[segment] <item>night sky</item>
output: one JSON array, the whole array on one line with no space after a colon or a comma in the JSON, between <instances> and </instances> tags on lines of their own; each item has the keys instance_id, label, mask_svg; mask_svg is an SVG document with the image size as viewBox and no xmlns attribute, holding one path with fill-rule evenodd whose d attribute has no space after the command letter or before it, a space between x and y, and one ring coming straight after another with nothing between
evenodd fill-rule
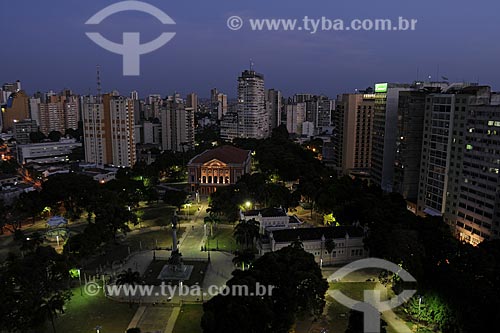
<instances>
[{"instance_id":1,"label":"night sky","mask_svg":"<svg viewBox=\"0 0 500 333\"><path fill-rule=\"evenodd\" d=\"M496 0L427 0L417 1L395 0L310 0L306 1L286 0L180 0L176 1L154 0L146 1L165 11L178 24L165 26L150 15L136 12L126 12L110 16L99 26L85 26L85 22L98 11L118 0L1 0L0 19L2 50L0 58L0 83L21 80L28 92L56 90L68 87L81 94L95 91L95 65L102 65L103 90L116 89L126 95L135 88L143 96L150 93L169 94L175 91L185 94L192 91L203 97L208 97L210 88L216 87L232 96L236 94L236 80L239 73L249 66L249 58L253 59L256 70L266 75L266 88L279 88L286 95L302 92L322 93L333 97L337 94L367 87L378 81L409 82L417 78L418 67L421 79L431 76L446 76L452 81L479 81L498 90L500 86L500 18L500 3ZM385 18L396 19L400 16L419 19L416 32L317 32L314 36L304 31L253 32L247 24L241 31L230 31L226 25L226 19L232 15L238 15L244 18L301 18L305 15L314 18L326 17L348 20L356 18ZM141 58L141 77L123 77L121 56L102 49L85 36L86 31L99 32L110 40L121 42L122 32L140 31L142 43L154 39L162 32L176 32L174 39L162 48Z\"/></svg>"}]
</instances>

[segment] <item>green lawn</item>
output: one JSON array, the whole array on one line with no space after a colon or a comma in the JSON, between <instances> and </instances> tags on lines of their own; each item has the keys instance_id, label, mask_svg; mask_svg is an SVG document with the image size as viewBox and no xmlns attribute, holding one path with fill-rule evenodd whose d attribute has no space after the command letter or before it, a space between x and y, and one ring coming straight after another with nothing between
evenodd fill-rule
<instances>
[{"instance_id":1,"label":"green lawn","mask_svg":"<svg viewBox=\"0 0 500 333\"><path fill-rule=\"evenodd\" d=\"M101 332L106 333L125 332L138 306L133 305L131 309L127 303L120 303L107 299L101 294L94 296L80 296L80 288L73 289L73 297L67 305L65 313L56 318L56 332L87 333L95 332L95 326L102 326ZM42 332L53 333L50 321L43 326Z\"/></svg>"},{"instance_id":2,"label":"green lawn","mask_svg":"<svg viewBox=\"0 0 500 333\"><path fill-rule=\"evenodd\" d=\"M405 321L407 326L413 331L416 331L417 325L417 324L414 320L414 319L404 312L403 307L398 307L393 310L396 315ZM428 333L439 332L436 330L434 330L425 326L424 322L421 322L421 325L419 325L418 330L419 333ZM389 330L388 329L388 333L397 333L397 332Z\"/></svg>"},{"instance_id":3,"label":"green lawn","mask_svg":"<svg viewBox=\"0 0 500 333\"><path fill-rule=\"evenodd\" d=\"M186 207L181 207L181 209L178 215L182 220L187 221L193 221L195 215L198 211L199 205L194 203L192 203L190 207L184 206Z\"/></svg>"},{"instance_id":4,"label":"green lawn","mask_svg":"<svg viewBox=\"0 0 500 333\"><path fill-rule=\"evenodd\" d=\"M139 227L164 226L168 226L171 222L171 218L175 209L175 208L162 203L153 204L140 208L140 214L141 222Z\"/></svg>"},{"instance_id":5,"label":"green lawn","mask_svg":"<svg viewBox=\"0 0 500 333\"><path fill-rule=\"evenodd\" d=\"M214 226L214 236L208 237L207 242L207 246L211 249L218 249L224 251L230 252L236 250L237 245L233 236L233 228L225 228L219 227L216 231ZM210 226L207 224L207 233Z\"/></svg>"},{"instance_id":6,"label":"green lawn","mask_svg":"<svg viewBox=\"0 0 500 333\"><path fill-rule=\"evenodd\" d=\"M174 327L173 333L203 333L200 325L203 312L203 306L200 304L186 304L182 306L182 307Z\"/></svg>"}]
</instances>

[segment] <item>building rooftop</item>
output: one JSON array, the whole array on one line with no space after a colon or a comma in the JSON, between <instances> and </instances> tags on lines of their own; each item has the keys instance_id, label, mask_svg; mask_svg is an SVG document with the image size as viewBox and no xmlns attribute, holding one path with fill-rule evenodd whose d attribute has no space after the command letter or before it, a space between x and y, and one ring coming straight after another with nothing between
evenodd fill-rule
<instances>
[{"instance_id":1,"label":"building rooftop","mask_svg":"<svg viewBox=\"0 0 500 333\"><path fill-rule=\"evenodd\" d=\"M251 151L241 149L231 146L226 145L210 150L208 150L194 157L188 164L202 164L210 161L216 159L224 163L231 164L240 164L244 163L247 159Z\"/></svg>"},{"instance_id":2,"label":"building rooftop","mask_svg":"<svg viewBox=\"0 0 500 333\"><path fill-rule=\"evenodd\" d=\"M274 230L272 233L274 240L281 243L286 242L291 242L299 239L302 241L316 240L320 240L324 234L325 239L334 239L345 238L347 233L351 237L363 237L364 233L362 228L357 227L353 226L341 226L339 227L326 227L306 228L288 229Z\"/></svg>"},{"instance_id":3,"label":"building rooftop","mask_svg":"<svg viewBox=\"0 0 500 333\"><path fill-rule=\"evenodd\" d=\"M16 174L8 174L0 173L0 180L8 179L17 178L20 176Z\"/></svg>"},{"instance_id":4,"label":"building rooftop","mask_svg":"<svg viewBox=\"0 0 500 333\"><path fill-rule=\"evenodd\" d=\"M285 216L287 215L285 211L281 208L264 208L266 209L258 210L251 210L243 212L244 217L245 216L255 216L259 215L259 213L264 217L268 217Z\"/></svg>"}]
</instances>

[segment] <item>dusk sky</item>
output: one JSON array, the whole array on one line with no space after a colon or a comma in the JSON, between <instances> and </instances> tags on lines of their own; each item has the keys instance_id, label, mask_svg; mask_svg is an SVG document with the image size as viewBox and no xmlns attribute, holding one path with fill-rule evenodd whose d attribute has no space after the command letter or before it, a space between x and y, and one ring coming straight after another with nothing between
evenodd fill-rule
<instances>
[{"instance_id":1,"label":"dusk sky","mask_svg":"<svg viewBox=\"0 0 500 333\"><path fill-rule=\"evenodd\" d=\"M124 12L108 17L100 26L86 26L85 22L98 11L118 0L22 0L10 1L2 0L0 19L2 31L2 52L0 64L0 84L19 79L30 94L36 91L58 90L67 87L80 94L96 91L95 65L101 65L103 87L105 91L116 89L125 95L136 88L142 97L151 93L166 95L176 91L182 94L194 91L201 97L208 97L210 88L215 87L233 97L236 92L236 79L241 71L249 67L249 58L253 59L257 71L265 74L265 87L281 89L286 96L302 92L321 93L333 97L339 93L365 88L381 81L398 82L411 82L417 78L417 67L421 79L438 75L447 77L452 81L472 81L490 85L497 91L500 87L499 1L493 0L441 0L437 1L369 0L313 0L309 1L283 0L258 0L248 1L220 0L146 1L165 11L177 25L163 25L151 15L137 12ZM244 18L292 18L301 19L306 15L312 18L350 19L381 18L396 19L400 16L418 19L417 31L393 32L319 31L313 35L305 31L252 32L247 23L240 31L232 31L225 26L227 18L235 14ZM100 32L105 38L121 43L122 32L141 32L142 43L153 40L163 32L177 32L173 40L155 52L141 56L141 77L126 77L122 76L122 56L106 51L92 42L84 33L89 31Z\"/></svg>"}]
</instances>

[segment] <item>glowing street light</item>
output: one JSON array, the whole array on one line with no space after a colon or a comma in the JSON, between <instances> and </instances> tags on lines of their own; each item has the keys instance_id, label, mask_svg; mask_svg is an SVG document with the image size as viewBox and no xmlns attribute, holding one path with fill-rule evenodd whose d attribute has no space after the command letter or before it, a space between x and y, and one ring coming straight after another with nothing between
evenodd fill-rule
<instances>
[{"instance_id":1,"label":"glowing street light","mask_svg":"<svg viewBox=\"0 0 500 333\"><path fill-rule=\"evenodd\" d=\"M190 207L193 205L190 203L186 203L185 206L187 207L188 211L188 221L190 221Z\"/></svg>"},{"instance_id":2,"label":"glowing street light","mask_svg":"<svg viewBox=\"0 0 500 333\"><path fill-rule=\"evenodd\" d=\"M245 207L248 209L250 209L250 208L252 204L250 201L246 201L245 203Z\"/></svg>"}]
</instances>

